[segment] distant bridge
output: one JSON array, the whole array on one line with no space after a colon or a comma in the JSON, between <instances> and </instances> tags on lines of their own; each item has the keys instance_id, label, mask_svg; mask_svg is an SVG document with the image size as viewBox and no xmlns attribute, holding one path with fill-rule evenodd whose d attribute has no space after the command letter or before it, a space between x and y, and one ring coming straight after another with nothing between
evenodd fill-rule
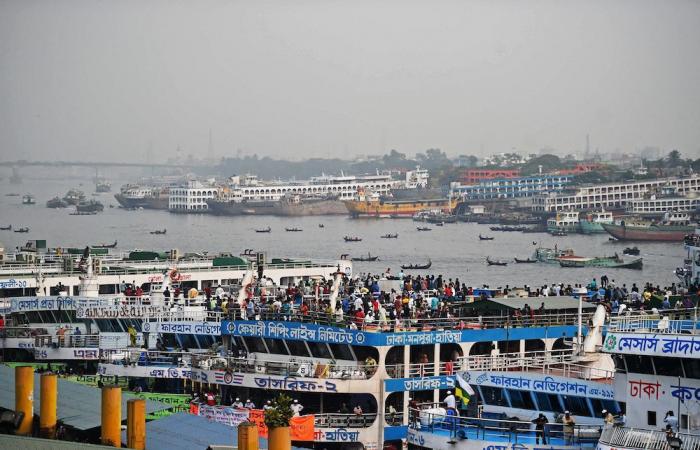
<instances>
[{"instance_id":1,"label":"distant bridge","mask_svg":"<svg viewBox=\"0 0 700 450\"><path fill-rule=\"evenodd\" d=\"M212 169L217 166L197 164L196 165L180 164L148 163L124 162L116 162L62 161L33 161L19 160L17 161L0 162L0 167L23 167L34 166L57 167L66 167L70 166L85 167L126 167L149 168L171 168L194 169L201 169L205 168Z\"/></svg>"}]
</instances>

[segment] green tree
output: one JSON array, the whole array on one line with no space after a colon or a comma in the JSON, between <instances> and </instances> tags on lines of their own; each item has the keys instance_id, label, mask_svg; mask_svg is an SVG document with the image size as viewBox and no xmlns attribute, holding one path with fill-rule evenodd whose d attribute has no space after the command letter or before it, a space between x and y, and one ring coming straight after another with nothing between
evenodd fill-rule
<instances>
[{"instance_id":1,"label":"green tree","mask_svg":"<svg viewBox=\"0 0 700 450\"><path fill-rule=\"evenodd\" d=\"M677 150L676 151L675 149L670 152L669 153L666 160L667 167L671 168L676 167L682 165L681 153Z\"/></svg>"}]
</instances>

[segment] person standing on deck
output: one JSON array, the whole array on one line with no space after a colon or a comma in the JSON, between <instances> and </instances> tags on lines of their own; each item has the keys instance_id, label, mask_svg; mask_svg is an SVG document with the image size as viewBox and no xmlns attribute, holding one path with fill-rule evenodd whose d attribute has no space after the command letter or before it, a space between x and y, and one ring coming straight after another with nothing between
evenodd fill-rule
<instances>
[{"instance_id":1,"label":"person standing on deck","mask_svg":"<svg viewBox=\"0 0 700 450\"><path fill-rule=\"evenodd\" d=\"M563 434L565 439L566 445L572 445L573 441L575 422L574 418L571 416L569 411L565 411L564 416L562 420L563 426Z\"/></svg>"},{"instance_id":2,"label":"person standing on deck","mask_svg":"<svg viewBox=\"0 0 700 450\"><path fill-rule=\"evenodd\" d=\"M547 442L545 430L546 424L548 423L548 419L541 412L538 417L532 421L535 425L536 433L536 444L539 445L540 443L540 437L542 441L542 445L547 445Z\"/></svg>"}]
</instances>

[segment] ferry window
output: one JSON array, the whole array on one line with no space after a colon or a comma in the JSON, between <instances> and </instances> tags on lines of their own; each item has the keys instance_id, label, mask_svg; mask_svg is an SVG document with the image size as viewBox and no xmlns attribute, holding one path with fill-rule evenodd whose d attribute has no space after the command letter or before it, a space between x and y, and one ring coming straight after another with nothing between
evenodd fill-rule
<instances>
[{"instance_id":1,"label":"ferry window","mask_svg":"<svg viewBox=\"0 0 700 450\"><path fill-rule=\"evenodd\" d=\"M508 394L510 398L512 408L519 408L523 409L536 410L535 406L529 391L524 391L508 389Z\"/></svg>"},{"instance_id":2,"label":"ferry window","mask_svg":"<svg viewBox=\"0 0 700 450\"><path fill-rule=\"evenodd\" d=\"M302 356L306 357L310 356L307 347L303 341L287 340L285 342L289 350L291 355L296 356Z\"/></svg>"},{"instance_id":3,"label":"ferry window","mask_svg":"<svg viewBox=\"0 0 700 450\"><path fill-rule=\"evenodd\" d=\"M685 359L681 360L684 367L685 375L686 378L700 379L700 359Z\"/></svg>"},{"instance_id":4,"label":"ferry window","mask_svg":"<svg viewBox=\"0 0 700 450\"><path fill-rule=\"evenodd\" d=\"M308 342L309 349L310 349L313 357L321 358L332 359L332 355L331 355L330 351L325 343Z\"/></svg>"},{"instance_id":5,"label":"ferry window","mask_svg":"<svg viewBox=\"0 0 700 450\"><path fill-rule=\"evenodd\" d=\"M635 355L630 355L628 354L624 356L628 373L634 373L654 375L653 366L651 358L647 356Z\"/></svg>"},{"instance_id":6,"label":"ferry window","mask_svg":"<svg viewBox=\"0 0 700 450\"><path fill-rule=\"evenodd\" d=\"M66 310L60 310L59 311L55 311L55 315L57 316L58 322L72 322L71 318Z\"/></svg>"},{"instance_id":7,"label":"ferry window","mask_svg":"<svg viewBox=\"0 0 700 450\"><path fill-rule=\"evenodd\" d=\"M340 344L328 344L333 354L333 358L339 360L349 360L351 361L355 359L353 353L348 345Z\"/></svg>"},{"instance_id":8,"label":"ferry window","mask_svg":"<svg viewBox=\"0 0 700 450\"><path fill-rule=\"evenodd\" d=\"M620 408L616 402L612 400L604 400L596 398L589 398L593 411L594 415L601 415L603 410L606 410L613 414L620 414Z\"/></svg>"},{"instance_id":9,"label":"ferry window","mask_svg":"<svg viewBox=\"0 0 700 450\"><path fill-rule=\"evenodd\" d=\"M250 353L268 353L266 348L262 340L258 338L244 337L244 339L247 348Z\"/></svg>"},{"instance_id":10,"label":"ferry window","mask_svg":"<svg viewBox=\"0 0 700 450\"><path fill-rule=\"evenodd\" d=\"M189 349L198 348L197 342L194 335L184 334L178 334L177 339L180 345L184 349Z\"/></svg>"},{"instance_id":11,"label":"ferry window","mask_svg":"<svg viewBox=\"0 0 700 450\"><path fill-rule=\"evenodd\" d=\"M282 341L277 339L265 339L265 342L270 353L283 355L287 355L288 353L287 349Z\"/></svg>"},{"instance_id":12,"label":"ferry window","mask_svg":"<svg viewBox=\"0 0 700 450\"><path fill-rule=\"evenodd\" d=\"M99 290L99 294L115 294L116 292L116 286L113 284L107 284L105 285L99 285L98 292Z\"/></svg>"},{"instance_id":13,"label":"ferry window","mask_svg":"<svg viewBox=\"0 0 700 450\"><path fill-rule=\"evenodd\" d=\"M566 410L569 410L573 415L588 416L592 416L585 398L576 396L564 396L564 403Z\"/></svg>"},{"instance_id":14,"label":"ferry window","mask_svg":"<svg viewBox=\"0 0 700 450\"><path fill-rule=\"evenodd\" d=\"M535 393L537 403L540 411L544 411L561 412L562 408L559 401L559 397L554 394L550 394L539 392Z\"/></svg>"},{"instance_id":15,"label":"ferry window","mask_svg":"<svg viewBox=\"0 0 700 450\"><path fill-rule=\"evenodd\" d=\"M675 358L663 357L654 357L653 359L657 375L679 377L683 377L683 369L682 364L679 364L679 360Z\"/></svg>"},{"instance_id":16,"label":"ferry window","mask_svg":"<svg viewBox=\"0 0 700 450\"><path fill-rule=\"evenodd\" d=\"M503 390L502 388L486 386L480 386L479 388L481 392L481 397L484 403L490 405L507 406L507 402L503 394Z\"/></svg>"},{"instance_id":17,"label":"ferry window","mask_svg":"<svg viewBox=\"0 0 700 450\"><path fill-rule=\"evenodd\" d=\"M647 411L647 425L650 426L657 426L657 422L656 411Z\"/></svg>"}]
</instances>

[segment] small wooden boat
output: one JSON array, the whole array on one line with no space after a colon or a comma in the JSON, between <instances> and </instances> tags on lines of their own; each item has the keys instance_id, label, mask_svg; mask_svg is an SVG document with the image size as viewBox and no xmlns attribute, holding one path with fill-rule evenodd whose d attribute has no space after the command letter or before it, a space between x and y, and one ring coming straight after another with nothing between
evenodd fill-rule
<instances>
[{"instance_id":1,"label":"small wooden boat","mask_svg":"<svg viewBox=\"0 0 700 450\"><path fill-rule=\"evenodd\" d=\"M398 233L393 233L395 234L387 234L380 236L381 238L388 239L394 239L398 238Z\"/></svg>"},{"instance_id":2,"label":"small wooden boat","mask_svg":"<svg viewBox=\"0 0 700 450\"><path fill-rule=\"evenodd\" d=\"M0 230L4 231L8 231L12 230L12 225L7 225L9 226L1 227L0 226Z\"/></svg>"},{"instance_id":3,"label":"small wooden boat","mask_svg":"<svg viewBox=\"0 0 700 450\"><path fill-rule=\"evenodd\" d=\"M431 228L427 227L417 227L417 231L431 231Z\"/></svg>"},{"instance_id":4,"label":"small wooden boat","mask_svg":"<svg viewBox=\"0 0 700 450\"><path fill-rule=\"evenodd\" d=\"M155 230L150 232L150 234L155 235L165 235L167 231L165 228L162 230Z\"/></svg>"},{"instance_id":5,"label":"small wooden boat","mask_svg":"<svg viewBox=\"0 0 700 450\"><path fill-rule=\"evenodd\" d=\"M635 256L640 254L640 252L639 248L635 246L636 247L628 247L623 250L623 254L628 255L635 255Z\"/></svg>"},{"instance_id":6,"label":"small wooden boat","mask_svg":"<svg viewBox=\"0 0 700 450\"><path fill-rule=\"evenodd\" d=\"M6 194L5 195L5 196L10 197L17 197L21 195L18 193L8 193Z\"/></svg>"},{"instance_id":7,"label":"small wooden boat","mask_svg":"<svg viewBox=\"0 0 700 450\"><path fill-rule=\"evenodd\" d=\"M69 213L69 215L74 216L86 216L97 215L97 212L93 211L76 211Z\"/></svg>"},{"instance_id":8,"label":"small wooden boat","mask_svg":"<svg viewBox=\"0 0 700 450\"><path fill-rule=\"evenodd\" d=\"M285 231L288 232L299 232L303 231L302 229L298 228L285 228Z\"/></svg>"},{"instance_id":9,"label":"small wooden boat","mask_svg":"<svg viewBox=\"0 0 700 450\"><path fill-rule=\"evenodd\" d=\"M479 240L484 241L489 241L494 240L494 237L483 236L479 234Z\"/></svg>"},{"instance_id":10,"label":"small wooden boat","mask_svg":"<svg viewBox=\"0 0 700 450\"><path fill-rule=\"evenodd\" d=\"M350 259L353 261L367 262L376 261L378 260L378 256L373 256L369 253L368 252L367 256L353 257Z\"/></svg>"},{"instance_id":11,"label":"small wooden boat","mask_svg":"<svg viewBox=\"0 0 700 450\"><path fill-rule=\"evenodd\" d=\"M319 228L323 228L326 226L322 223L319 223L318 226Z\"/></svg>"},{"instance_id":12,"label":"small wooden boat","mask_svg":"<svg viewBox=\"0 0 700 450\"><path fill-rule=\"evenodd\" d=\"M358 237L354 237L346 236L343 238L345 242L358 242L362 241L362 239Z\"/></svg>"},{"instance_id":13,"label":"small wooden boat","mask_svg":"<svg viewBox=\"0 0 700 450\"><path fill-rule=\"evenodd\" d=\"M553 236L560 236L558 237L564 236L568 236L568 234L566 231L562 230L554 230L549 233Z\"/></svg>"},{"instance_id":14,"label":"small wooden boat","mask_svg":"<svg viewBox=\"0 0 700 450\"><path fill-rule=\"evenodd\" d=\"M525 259L514 258L515 262L518 263L536 263L537 261L538 260L529 258Z\"/></svg>"},{"instance_id":15,"label":"small wooden boat","mask_svg":"<svg viewBox=\"0 0 700 450\"><path fill-rule=\"evenodd\" d=\"M261 229L256 229L255 232L258 233L269 233L271 232L271 228L269 225L267 228Z\"/></svg>"},{"instance_id":16,"label":"small wooden boat","mask_svg":"<svg viewBox=\"0 0 700 450\"><path fill-rule=\"evenodd\" d=\"M506 261L492 260L491 260L489 256L488 258L487 256L486 261L489 266L507 266L508 263Z\"/></svg>"},{"instance_id":17,"label":"small wooden boat","mask_svg":"<svg viewBox=\"0 0 700 450\"><path fill-rule=\"evenodd\" d=\"M420 264L400 265L401 269L406 270L418 270L429 269L432 265L432 261L428 258L428 263L424 264Z\"/></svg>"},{"instance_id":18,"label":"small wooden boat","mask_svg":"<svg viewBox=\"0 0 700 450\"><path fill-rule=\"evenodd\" d=\"M27 233L31 230L27 227L20 227L22 228L15 229L14 232L19 233Z\"/></svg>"},{"instance_id":19,"label":"small wooden boat","mask_svg":"<svg viewBox=\"0 0 700 450\"><path fill-rule=\"evenodd\" d=\"M110 244L104 244L104 243L97 245L93 245L92 248L102 248L106 249L111 248L115 248L117 245L117 240L115 240L114 243Z\"/></svg>"},{"instance_id":20,"label":"small wooden boat","mask_svg":"<svg viewBox=\"0 0 700 450\"><path fill-rule=\"evenodd\" d=\"M434 224L437 226L444 226L444 222L438 222Z\"/></svg>"}]
</instances>

